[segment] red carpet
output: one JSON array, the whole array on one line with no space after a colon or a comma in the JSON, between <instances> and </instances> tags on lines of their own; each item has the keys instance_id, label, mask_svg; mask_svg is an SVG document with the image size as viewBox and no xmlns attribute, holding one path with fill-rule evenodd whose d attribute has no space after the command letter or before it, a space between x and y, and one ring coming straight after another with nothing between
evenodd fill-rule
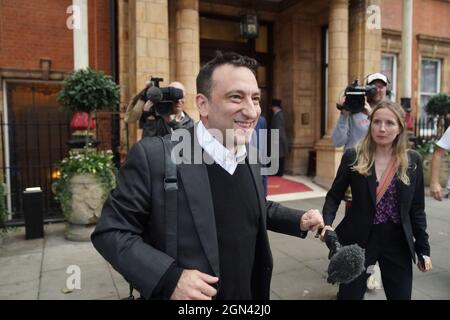
<instances>
[{"instance_id":1,"label":"red carpet","mask_svg":"<svg viewBox=\"0 0 450 320\"><path fill-rule=\"evenodd\" d=\"M268 195L277 195L281 194L301 192L312 191L312 189L301 183L285 179L281 177L275 176L268 176Z\"/></svg>"}]
</instances>

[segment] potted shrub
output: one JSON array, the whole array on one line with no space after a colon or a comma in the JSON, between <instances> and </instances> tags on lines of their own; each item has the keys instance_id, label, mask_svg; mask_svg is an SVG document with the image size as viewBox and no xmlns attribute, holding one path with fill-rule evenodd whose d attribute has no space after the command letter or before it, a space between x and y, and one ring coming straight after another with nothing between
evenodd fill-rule
<instances>
[{"instance_id":1,"label":"potted shrub","mask_svg":"<svg viewBox=\"0 0 450 320\"><path fill-rule=\"evenodd\" d=\"M113 155L111 151L99 151L92 150L84 152L69 152L69 156L63 159L60 166L60 178L53 183L52 188L57 200L60 202L63 213L68 223L66 230L66 238L73 240L88 240L93 227L99 218L104 201L111 190L115 187L117 170L112 161Z\"/></svg>"},{"instance_id":2,"label":"potted shrub","mask_svg":"<svg viewBox=\"0 0 450 320\"><path fill-rule=\"evenodd\" d=\"M63 213L67 220L66 237L71 240L88 240L100 215L101 208L109 192L115 185L115 170L112 152L98 151L92 148L93 144L90 135L92 113L102 110L115 110L119 102L119 86L109 77L100 72L88 68L73 71L64 82L58 98L62 106L76 113L85 112L88 118L86 125L84 148L80 151L71 150L69 156L62 160L60 167L60 178L51 185L56 198L61 204Z\"/></svg>"},{"instance_id":3,"label":"potted shrub","mask_svg":"<svg viewBox=\"0 0 450 320\"><path fill-rule=\"evenodd\" d=\"M62 90L59 93L58 100L62 106L67 108L75 113L75 117L79 113L87 113L88 117L85 136L85 147L89 147L90 130L92 127L92 113L102 110L115 110L119 103L119 87L110 77L105 75L101 72L88 68L77 70L71 73L69 77L64 81Z\"/></svg>"}]
</instances>

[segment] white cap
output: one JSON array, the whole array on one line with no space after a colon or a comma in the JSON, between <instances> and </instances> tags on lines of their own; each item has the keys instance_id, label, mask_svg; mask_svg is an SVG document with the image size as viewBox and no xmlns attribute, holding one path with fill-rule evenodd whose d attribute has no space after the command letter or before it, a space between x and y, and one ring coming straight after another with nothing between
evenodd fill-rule
<instances>
[{"instance_id":1,"label":"white cap","mask_svg":"<svg viewBox=\"0 0 450 320\"><path fill-rule=\"evenodd\" d=\"M380 73L372 73L374 74L370 74L367 78L367 84L369 84L376 80L380 80L382 81L387 85L389 81L387 77L384 74Z\"/></svg>"}]
</instances>

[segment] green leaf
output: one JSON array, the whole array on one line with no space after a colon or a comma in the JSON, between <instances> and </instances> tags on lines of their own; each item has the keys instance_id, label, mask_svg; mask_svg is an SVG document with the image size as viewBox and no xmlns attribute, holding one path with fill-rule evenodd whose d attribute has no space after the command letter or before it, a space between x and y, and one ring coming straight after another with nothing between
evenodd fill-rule
<instances>
[{"instance_id":1,"label":"green leaf","mask_svg":"<svg viewBox=\"0 0 450 320\"><path fill-rule=\"evenodd\" d=\"M114 110L119 101L120 93L120 87L110 77L103 74L102 72L87 68L88 69L80 69L72 72L64 82L63 87L59 93L58 100L62 105L74 112L94 112L98 110Z\"/></svg>"}]
</instances>

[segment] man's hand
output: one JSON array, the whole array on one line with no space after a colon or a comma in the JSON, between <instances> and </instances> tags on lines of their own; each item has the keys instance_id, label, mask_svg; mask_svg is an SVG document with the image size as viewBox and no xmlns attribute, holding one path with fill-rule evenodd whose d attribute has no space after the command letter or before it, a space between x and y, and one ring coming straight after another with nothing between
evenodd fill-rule
<instances>
[{"instance_id":1,"label":"man's hand","mask_svg":"<svg viewBox=\"0 0 450 320\"><path fill-rule=\"evenodd\" d=\"M433 182L435 183L430 183L430 193L433 198L439 201L442 201L443 194L442 192L442 188L439 182Z\"/></svg>"},{"instance_id":2,"label":"man's hand","mask_svg":"<svg viewBox=\"0 0 450 320\"><path fill-rule=\"evenodd\" d=\"M372 110L372 109L368 102L366 101L365 100L364 108L363 112L369 116Z\"/></svg>"},{"instance_id":3,"label":"man's hand","mask_svg":"<svg viewBox=\"0 0 450 320\"><path fill-rule=\"evenodd\" d=\"M429 271L432 269L432 265L431 258L427 256L422 256L423 258L423 260L419 259L419 260L417 263L417 265L420 271L425 272Z\"/></svg>"},{"instance_id":4,"label":"man's hand","mask_svg":"<svg viewBox=\"0 0 450 320\"><path fill-rule=\"evenodd\" d=\"M324 224L323 218L319 211L315 209L310 209L302 215L300 222L300 229L303 231L314 231L318 229L319 228L323 228Z\"/></svg>"},{"instance_id":5,"label":"man's hand","mask_svg":"<svg viewBox=\"0 0 450 320\"><path fill-rule=\"evenodd\" d=\"M183 270L182 274L179 280L175 289L170 298L172 300L211 300L213 296L217 295L217 290L209 284L217 283L219 279L197 270Z\"/></svg>"},{"instance_id":6,"label":"man's hand","mask_svg":"<svg viewBox=\"0 0 450 320\"><path fill-rule=\"evenodd\" d=\"M149 111L152 106L153 106L153 102L149 100L144 104L143 110L145 111Z\"/></svg>"},{"instance_id":7,"label":"man's hand","mask_svg":"<svg viewBox=\"0 0 450 320\"><path fill-rule=\"evenodd\" d=\"M338 105L343 106L345 102L346 96L344 95L342 95L339 100ZM350 111L343 109L339 109L341 110L341 114L345 116L346 117L347 117L351 114Z\"/></svg>"},{"instance_id":8,"label":"man's hand","mask_svg":"<svg viewBox=\"0 0 450 320\"><path fill-rule=\"evenodd\" d=\"M443 194L441 186L439 182L439 178L441 165L441 159L444 155L445 157L446 150L436 145L433 155L431 163L431 170L430 189L430 193L432 197L439 201L442 201Z\"/></svg>"},{"instance_id":9,"label":"man's hand","mask_svg":"<svg viewBox=\"0 0 450 320\"><path fill-rule=\"evenodd\" d=\"M372 109L370 105L367 100L367 96L365 96L364 99L364 108L362 112L366 114L368 116L370 116L370 114L372 111Z\"/></svg>"}]
</instances>

